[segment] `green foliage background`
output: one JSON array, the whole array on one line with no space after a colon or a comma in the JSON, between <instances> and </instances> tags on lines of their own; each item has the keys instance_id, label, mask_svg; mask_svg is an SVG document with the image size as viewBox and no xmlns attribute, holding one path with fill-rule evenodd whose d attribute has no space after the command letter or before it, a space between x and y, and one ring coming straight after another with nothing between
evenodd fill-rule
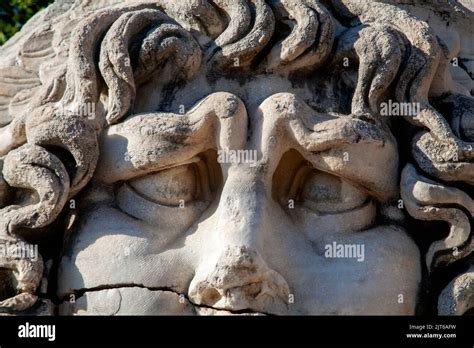
<instances>
[{"instance_id":1,"label":"green foliage background","mask_svg":"<svg viewBox=\"0 0 474 348\"><path fill-rule=\"evenodd\" d=\"M36 13L43 8L55 0L0 0L0 45L2 45L11 37L20 30L23 25Z\"/></svg>"}]
</instances>

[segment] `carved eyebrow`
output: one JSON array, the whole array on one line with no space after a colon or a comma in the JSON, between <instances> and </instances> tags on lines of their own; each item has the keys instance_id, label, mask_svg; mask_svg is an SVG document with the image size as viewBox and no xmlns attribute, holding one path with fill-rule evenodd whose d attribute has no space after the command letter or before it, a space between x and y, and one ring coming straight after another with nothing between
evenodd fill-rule
<instances>
[{"instance_id":1,"label":"carved eyebrow","mask_svg":"<svg viewBox=\"0 0 474 348\"><path fill-rule=\"evenodd\" d=\"M101 139L101 155L95 176L102 182L111 183L121 180L125 180L159 170L176 163L185 161L210 148L220 148L226 150L242 148L245 144L247 136L247 113L243 102L237 97L229 93L219 92L210 95L199 103L185 115L169 113L137 114L119 124L112 126L105 131Z\"/></svg>"},{"instance_id":2,"label":"carved eyebrow","mask_svg":"<svg viewBox=\"0 0 474 348\"><path fill-rule=\"evenodd\" d=\"M286 134L286 138L291 142L290 146L298 149L307 160L312 163L315 168L346 178L362 186L372 195L382 200L397 196L398 168L398 152L393 137L380 126L349 116L340 117L318 114L303 101L293 94L287 93L280 93L267 98L259 107L259 119L262 135L259 140L255 134L251 140L252 145L259 150L264 161L272 152L271 146L272 142L268 141L269 137L281 138L281 134Z\"/></svg>"},{"instance_id":3,"label":"carved eyebrow","mask_svg":"<svg viewBox=\"0 0 474 348\"><path fill-rule=\"evenodd\" d=\"M380 127L353 117L333 117L326 115L319 115L295 95L288 93L279 93L268 98L260 105L254 126L262 132L253 132L250 147L258 149L263 162L271 155L272 149L263 147L269 146L268 137L283 131L287 134L293 143L316 168L344 177L361 185L377 198L384 199L396 195L397 187L398 153L390 138ZM227 150L244 148L246 144L247 114L244 104L239 98L229 93L220 92L211 95L204 99L185 115L168 113L141 114L132 116L120 124L110 127L103 135L101 140L101 156L95 177L108 184L156 171L187 160L210 148ZM344 160L344 154L348 154L349 160Z\"/></svg>"}]
</instances>

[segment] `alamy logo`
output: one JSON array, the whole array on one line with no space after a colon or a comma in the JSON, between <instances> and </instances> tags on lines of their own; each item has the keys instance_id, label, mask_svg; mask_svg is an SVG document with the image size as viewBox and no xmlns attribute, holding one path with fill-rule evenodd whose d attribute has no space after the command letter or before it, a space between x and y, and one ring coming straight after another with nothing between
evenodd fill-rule
<instances>
[{"instance_id":1,"label":"alamy logo","mask_svg":"<svg viewBox=\"0 0 474 348\"><path fill-rule=\"evenodd\" d=\"M63 116L77 116L92 119L95 117L96 109L94 103L85 103L81 104L77 103L73 103L67 106L61 103L57 104L58 109L58 113Z\"/></svg>"},{"instance_id":2,"label":"alamy logo","mask_svg":"<svg viewBox=\"0 0 474 348\"><path fill-rule=\"evenodd\" d=\"M420 103L412 102L414 103L404 102L393 102L392 100L388 100L388 102L381 103L380 108L380 114L383 116L409 116L416 117L420 112L421 106L420 108Z\"/></svg>"},{"instance_id":3,"label":"alamy logo","mask_svg":"<svg viewBox=\"0 0 474 348\"><path fill-rule=\"evenodd\" d=\"M356 258L359 263L365 260L365 249L364 244L339 244L335 242L331 244L327 244L325 247L325 258Z\"/></svg>"},{"instance_id":4,"label":"alamy logo","mask_svg":"<svg viewBox=\"0 0 474 348\"><path fill-rule=\"evenodd\" d=\"M229 151L222 150L218 150L218 163L225 163L234 164L245 163L249 163L252 167L257 165L257 150L227 150Z\"/></svg>"},{"instance_id":5,"label":"alamy logo","mask_svg":"<svg viewBox=\"0 0 474 348\"><path fill-rule=\"evenodd\" d=\"M10 259L28 259L34 262L38 260L39 256L38 245L34 244L29 244L22 242L11 243L10 241L5 243L0 243L0 257Z\"/></svg>"},{"instance_id":6,"label":"alamy logo","mask_svg":"<svg viewBox=\"0 0 474 348\"><path fill-rule=\"evenodd\" d=\"M55 341L55 325L41 325L31 324L27 321L26 324L18 326L18 337L23 338L46 338L50 341Z\"/></svg>"}]
</instances>

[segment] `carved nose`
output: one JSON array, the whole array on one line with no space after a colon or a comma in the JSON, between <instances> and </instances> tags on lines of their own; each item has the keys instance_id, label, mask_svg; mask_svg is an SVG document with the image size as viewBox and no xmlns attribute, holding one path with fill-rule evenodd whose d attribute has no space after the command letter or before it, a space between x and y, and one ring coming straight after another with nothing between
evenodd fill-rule
<instances>
[{"instance_id":1,"label":"carved nose","mask_svg":"<svg viewBox=\"0 0 474 348\"><path fill-rule=\"evenodd\" d=\"M258 173L246 168L234 168L230 170L224 187L222 191L220 202L215 214L217 219L213 232L214 238L211 249L198 267L189 288L189 297L195 304L209 306L230 311L249 311L279 314L287 314L289 290L288 284L280 274L268 267L261 254L264 250L264 240L270 238L275 228L269 218L268 193L265 188L264 181Z\"/></svg>"},{"instance_id":2,"label":"carved nose","mask_svg":"<svg viewBox=\"0 0 474 348\"><path fill-rule=\"evenodd\" d=\"M260 255L255 251L246 246L235 246L228 246L215 262L209 262L208 267L202 266L190 284L189 297L195 304L210 306L214 308L232 311L248 310L258 312L270 312L274 314L285 314L288 309L287 303L289 294L289 288L282 276L268 267Z\"/></svg>"}]
</instances>

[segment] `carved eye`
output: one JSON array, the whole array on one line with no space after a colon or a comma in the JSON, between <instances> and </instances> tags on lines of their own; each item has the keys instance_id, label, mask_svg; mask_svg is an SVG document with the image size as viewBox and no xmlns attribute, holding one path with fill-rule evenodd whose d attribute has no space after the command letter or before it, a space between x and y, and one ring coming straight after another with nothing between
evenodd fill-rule
<instances>
[{"instance_id":1,"label":"carved eye","mask_svg":"<svg viewBox=\"0 0 474 348\"><path fill-rule=\"evenodd\" d=\"M318 214L333 214L346 212L362 206L370 200L369 195L362 191L355 185L349 181L334 175L315 169L300 153L295 150L290 150L283 155L275 173L273 179L273 196L283 207L288 207L289 202L294 202L295 206L305 207Z\"/></svg>"},{"instance_id":2,"label":"carved eye","mask_svg":"<svg viewBox=\"0 0 474 348\"><path fill-rule=\"evenodd\" d=\"M313 170L306 177L301 191L300 198L304 205L313 210L323 213L334 213L346 211L356 208L366 203L368 198L366 194L361 191L352 184L336 176L319 171Z\"/></svg>"},{"instance_id":3,"label":"carved eye","mask_svg":"<svg viewBox=\"0 0 474 348\"><path fill-rule=\"evenodd\" d=\"M186 203L191 201L197 197L200 191L199 175L199 171L196 163L192 163L168 169L163 170L159 172L147 175L131 181L128 183L135 191L143 197L155 203L167 206L177 206L181 203Z\"/></svg>"},{"instance_id":4,"label":"carved eye","mask_svg":"<svg viewBox=\"0 0 474 348\"><path fill-rule=\"evenodd\" d=\"M222 184L222 172L217 160L217 152L213 150L208 150L185 162L122 183L117 189L116 196L118 207L125 213L135 218L149 223L154 229L166 231L170 230L177 231L183 231L187 228L208 208Z\"/></svg>"}]
</instances>

